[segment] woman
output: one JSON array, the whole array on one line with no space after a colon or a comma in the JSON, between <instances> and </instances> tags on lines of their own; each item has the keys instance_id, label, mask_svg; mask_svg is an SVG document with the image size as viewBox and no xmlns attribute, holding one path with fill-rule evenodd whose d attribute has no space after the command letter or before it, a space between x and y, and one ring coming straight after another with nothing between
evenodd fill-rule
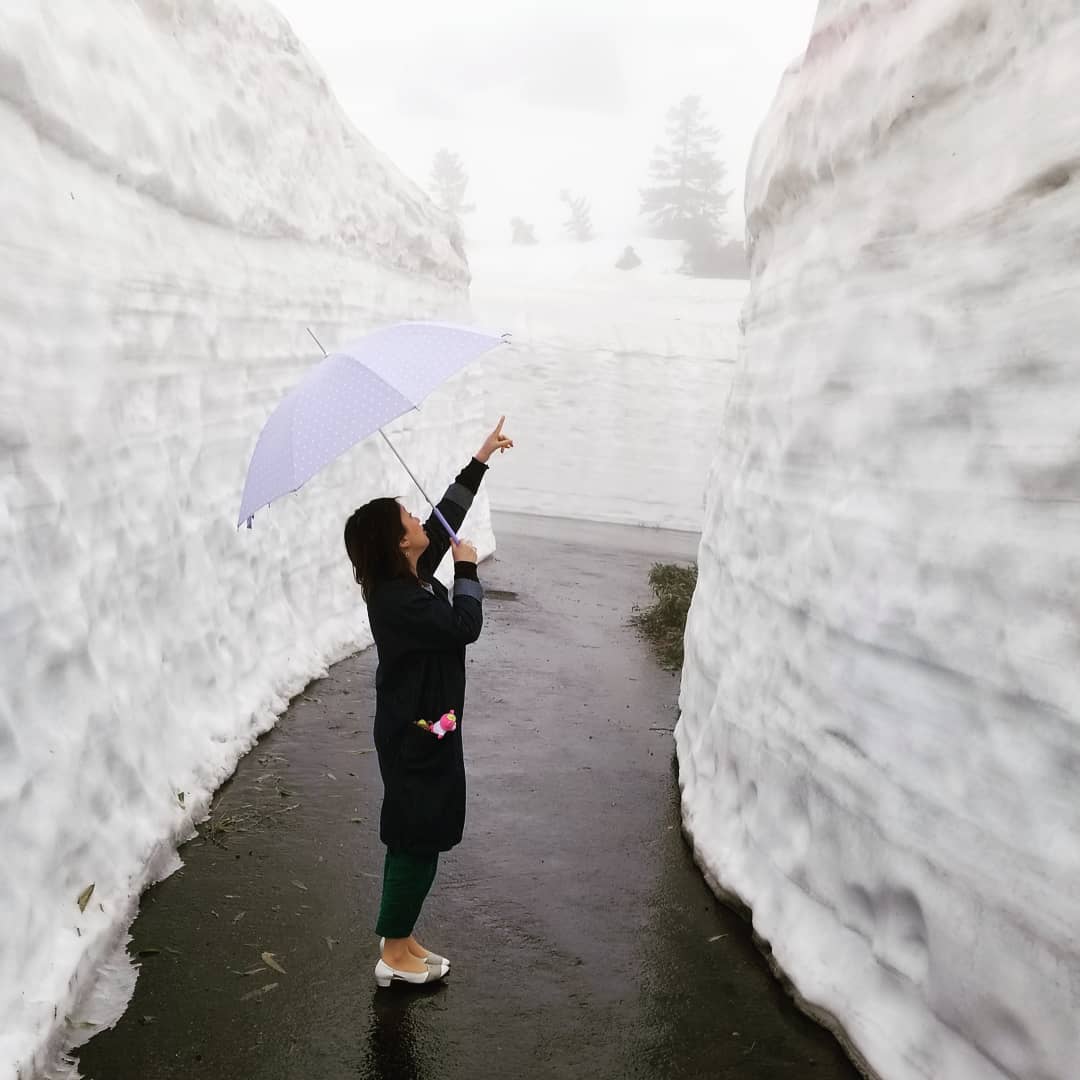
<instances>
[{"instance_id":1,"label":"woman","mask_svg":"<svg viewBox=\"0 0 1080 1080\"><path fill-rule=\"evenodd\" d=\"M374 738L384 789L379 835L386 848L382 897L376 932L383 937L381 957L374 972L378 986L389 986L391 982L424 983L443 978L449 972L449 960L428 951L413 937L413 929L435 875L439 855L461 841L465 814L465 773L461 739L465 686L465 649L481 632L483 591L476 572L477 552L470 542L453 543L434 514L423 525L393 498L379 498L354 511L345 526L345 546L366 603L378 656ZM491 455L515 445L502 433L503 417L470 463L460 472L437 507L456 533L476 494ZM434 574L448 548L453 548L455 579L453 599ZM434 724L453 711L458 727L440 736L418 723Z\"/></svg>"}]
</instances>

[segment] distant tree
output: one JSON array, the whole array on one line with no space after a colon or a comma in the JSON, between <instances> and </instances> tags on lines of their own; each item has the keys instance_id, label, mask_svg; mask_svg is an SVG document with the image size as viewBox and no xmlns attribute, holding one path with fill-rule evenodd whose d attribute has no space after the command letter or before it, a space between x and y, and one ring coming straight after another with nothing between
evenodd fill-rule
<instances>
[{"instance_id":1,"label":"distant tree","mask_svg":"<svg viewBox=\"0 0 1080 1080\"><path fill-rule=\"evenodd\" d=\"M433 161L429 188L442 208L454 217L460 219L462 215L475 210L475 205L466 203L465 195L469 182L469 178L458 155L443 147L436 154Z\"/></svg>"},{"instance_id":2,"label":"distant tree","mask_svg":"<svg viewBox=\"0 0 1080 1080\"><path fill-rule=\"evenodd\" d=\"M565 189L560 194L560 198L568 208L570 217L564 222L564 227L576 241L584 243L592 240L595 236L591 220L591 209L588 199L583 196L575 196Z\"/></svg>"},{"instance_id":3,"label":"distant tree","mask_svg":"<svg viewBox=\"0 0 1080 1080\"><path fill-rule=\"evenodd\" d=\"M686 244L683 263L680 272L697 277L744 279L749 278L749 267L746 249L741 241L723 240L704 232L691 237Z\"/></svg>"},{"instance_id":4,"label":"distant tree","mask_svg":"<svg viewBox=\"0 0 1080 1080\"><path fill-rule=\"evenodd\" d=\"M631 270L636 268L641 265L642 261L635 251L633 247L628 245L623 252L615 264L615 267L622 270Z\"/></svg>"},{"instance_id":5,"label":"distant tree","mask_svg":"<svg viewBox=\"0 0 1080 1080\"><path fill-rule=\"evenodd\" d=\"M534 228L531 224L526 223L521 217L515 217L510 220L510 224L512 229L512 243L516 245L532 245L537 243Z\"/></svg>"},{"instance_id":6,"label":"distant tree","mask_svg":"<svg viewBox=\"0 0 1080 1080\"><path fill-rule=\"evenodd\" d=\"M668 112L666 128L668 143L655 149L650 168L653 185L642 190L642 213L649 215L657 235L682 241L689 251L691 243L708 247L707 240L717 238L731 192L723 188L727 169L714 150L720 138L719 132L709 124L699 96L688 96Z\"/></svg>"},{"instance_id":7,"label":"distant tree","mask_svg":"<svg viewBox=\"0 0 1080 1080\"><path fill-rule=\"evenodd\" d=\"M450 231L449 240L451 248L462 260L467 259L466 250L466 242L463 227L460 221L456 219Z\"/></svg>"}]
</instances>

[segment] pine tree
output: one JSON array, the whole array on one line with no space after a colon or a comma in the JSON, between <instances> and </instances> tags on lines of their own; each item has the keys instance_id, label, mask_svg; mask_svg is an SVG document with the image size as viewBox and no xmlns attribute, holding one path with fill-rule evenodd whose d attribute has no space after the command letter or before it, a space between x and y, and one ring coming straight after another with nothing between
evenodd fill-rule
<instances>
[{"instance_id":1,"label":"pine tree","mask_svg":"<svg viewBox=\"0 0 1080 1080\"><path fill-rule=\"evenodd\" d=\"M475 211L475 205L465 203L465 193L469 182L469 178L458 155L443 147L436 153L433 162L429 187L439 205L448 213L459 219L463 214Z\"/></svg>"},{"instance_id":2,"label":"pine tree","mask_svg":"<svg viewBox=\"0 0 1080 1080\"><path fill-rule=\"evenodd\" d=\"M649 214L658 235L683 241L686 245L703 243L705 238L715 238L732 192L722 189L727 169L716 155L715 148L720 138L719 131L708 124L699 96L688 96L668 112L666 129L669 145L656 148L649 168L655 186L642 190L642 214Z\"/></svg>"},{"instance_id":3,"label":"pine tree","mask_svg":"<svg viewBox=\"0 0 1080 1080\"><path fill-rule=\"evenodd\" d=\"M591 209L588 199L583 196L575 196L565 189L560 194L560 198L568 207L570 216L564 223L564 227L576 241L584 243L592 240L595 236L591 220Z\"/></svg>"},{"instance_id":4,"label":"pine tree","mask_svg":"<svg viewBox=\"0 0 1080 1080\"><path fill-rule=\"evenodd\" d=\"M512 232L512 243L516 245L533 245L537 243L534 227L519 217L515 217L510 220Z\"/></svg>"},{"instance_id":5,"label":"pine tree","mask_svg":"<svg viewBox=\"0 0 1080 1080\"><path fill-rule=\"evenodd\" d=\"M690 237L685 245L684 258L680 271L691 276L737 279L748 279L749 267L745 247L741 241L724 240L714 235L699 233Z\"/></svg>"}]
</instances>

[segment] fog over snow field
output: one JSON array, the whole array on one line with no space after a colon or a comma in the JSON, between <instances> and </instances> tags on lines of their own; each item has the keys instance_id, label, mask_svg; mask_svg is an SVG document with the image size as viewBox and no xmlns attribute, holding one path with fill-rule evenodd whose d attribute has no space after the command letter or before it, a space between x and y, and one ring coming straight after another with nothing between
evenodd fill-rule
<instances>
[{"instance_id":1,"label":"fog over snow field","mask_svg":"<svg viewBox=\"0 0 1080 1080\"><path fill-rule=\"evenodd\" d=\"M823 0L805 58L791 69L754 148L746 189L753 276L731 399L717 424L721 443L711 472L697 592L689 616L677 741L685 823L706 876L753 907L754 925L809 1005L839 1022L858 1055L889 1080L1073 1080L1080 1064L1080 373L1078 354L1080 175L1080 6L1073 0L1019 6L979 0Z\"/></svg>"},{"instance_id":2,"label":"fog over snow field","mask_svg":"<svg viewBox=\"0 0 1080 1080\"><path fill-rule=\"evenodd\" d=\"M644 263L630 272L613 267L624 245L604 238L584 244L556 241L533 247L488 246L470 254L472 307L476 321L495 330L514 329L514 348L498 351L481 364L492 407L512 418L512 432L518 444L489 478L495 506L521 512L700 531L703 523L706 476L719 436L718 420L731 386L740 309L748 291L746 281L690 278L676 271L682 259L664 241L637 240L633 246Z\"/></svg>"}]
</instances>

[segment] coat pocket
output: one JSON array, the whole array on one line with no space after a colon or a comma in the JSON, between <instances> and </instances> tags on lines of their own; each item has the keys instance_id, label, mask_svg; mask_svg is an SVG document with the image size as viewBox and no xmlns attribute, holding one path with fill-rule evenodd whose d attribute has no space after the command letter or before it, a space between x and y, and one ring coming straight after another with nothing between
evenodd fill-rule
<instances>
[{"instance_id":1,"label":"coat pocket","mask_svg":"<svg viewBox=\"0 0 1080 1080\"><path fill-rule=\"evenodd\" d=\"M410 772L440 772L447 761L447 740L453 737L455 733L450 733L442 739L415 724L409 724L403 735L400 753L401 767Z\"/></svg>"}]
</instances>

